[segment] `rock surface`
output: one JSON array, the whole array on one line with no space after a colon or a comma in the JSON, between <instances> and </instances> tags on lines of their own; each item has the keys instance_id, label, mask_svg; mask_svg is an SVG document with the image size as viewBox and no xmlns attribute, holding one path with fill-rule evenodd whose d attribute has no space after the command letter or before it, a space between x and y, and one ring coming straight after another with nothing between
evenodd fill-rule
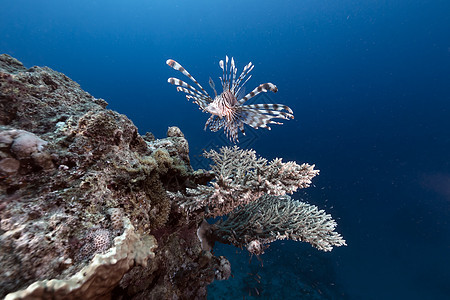
<instances>
[{"instance_id":1,"label":"rock surface","mask_svg":"<svg viewBox=\"0 0 450 300\"><path fill-rule=\"evenodd\" d=\"M188 216L165 195L167 191L175 192L208 180L190 167L188 143L179 128L169 127L167 139L155 139L152 134L140 135L132 122L125 116L105 108L107 104L104 100L95 98L66 76L45 67L26 68L17 60L7 55L0 55L0 267L0 296L9 299L63 298L74 299L82 295L87 299L185 299L206 298L206 286L215 279L229 276L229 265L225 258L202 251L195 233L202 217ZM90 280L103 283L102 289L98 284L83 284Z\"/></svg>"}]
</instances>

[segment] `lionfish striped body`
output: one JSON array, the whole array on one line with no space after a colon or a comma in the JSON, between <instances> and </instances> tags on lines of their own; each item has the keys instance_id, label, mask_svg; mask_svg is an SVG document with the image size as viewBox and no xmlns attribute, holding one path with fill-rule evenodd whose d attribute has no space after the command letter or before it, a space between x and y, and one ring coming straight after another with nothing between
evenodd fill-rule
<instances>
[{"instance_id":1,"label":"lionfish striped body","mask_svg":"<svg viewBox=\"0 0 450 300\"><path fill-rule=\"evenodd\" d=\"M211 98L202 86L178 63L171 59L166 61L167 65L182 73L195 83L198 89L179 79L170 77L167 82L177 86L177 90L186 93L186 99L191 99L199 106L201 110L211 114L205 125L205 131L209 124L211 130L215 132L223 128L226 135L233 142L238 142L238 135L239 129L245 136L244 123L256 129L261 128L266 128L270 130L269 124L282 124L271 119L275 118L282 119L294 119L292 110L288 106L277 104L258 104L244 105L244 103L262 92L272 91L276 93L278 89L274 84L270 83L261 84L245 96L241 97L244 85L251 77L250 73L255 66L250 62L246 65L238 78L234 58L231 58L230 67L228 67L229 59L227 55L225 61L220 60L219 64L224 74L220 78L223 91L220 95L217 94L213 80L210 78L209 83L215 94L215 99Z\"/></svg>"}]
</instances>

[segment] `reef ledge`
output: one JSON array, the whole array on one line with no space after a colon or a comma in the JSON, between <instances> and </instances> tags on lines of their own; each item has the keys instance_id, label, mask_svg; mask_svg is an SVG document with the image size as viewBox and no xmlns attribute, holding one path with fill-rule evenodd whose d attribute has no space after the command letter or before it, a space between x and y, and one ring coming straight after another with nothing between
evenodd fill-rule
<instances>
[{"instance_id":1,"label":"reef ledge","mask_svg":"<svg viewBox=\"0 0 450 300\"><path fill-rule=\"evenodd\" d=\"M167 197L167 192L174 192L209 181L210 173L201 170L195 171L190 167L188 143L179 128L170 127L166 138L156 140L150 132L141 136L136 127L126 116L106 108L107 101L92 96L65 75L46 67L26 68L22 63L4 53L0 58L0 266L0 297L11 299L206 299L206 286L214 280L229 277L229 264L224 257L216 257L202 249L196 233L203 216L188 215Z\"/></svg>"}]
</instances>

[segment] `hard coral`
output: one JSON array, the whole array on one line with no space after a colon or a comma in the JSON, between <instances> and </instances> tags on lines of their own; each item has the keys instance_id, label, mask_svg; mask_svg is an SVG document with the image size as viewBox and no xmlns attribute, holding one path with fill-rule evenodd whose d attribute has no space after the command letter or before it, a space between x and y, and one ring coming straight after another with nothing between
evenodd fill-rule
<instances>
[{"instance_id":1,"label":"hard coral","mask_svg":"<svg viewBox=\"0 0 450 300\"><path fill-rule=\"evenodd\" d=\"M107 250L110 246L111 242L111 236L110 231L106 229L100 228L101 229L96 229L92 231L85 237L84 242L84 246L80 249L79 258L84 259L89 259L93 255L98 253L102 253Z\"/></svg>"},{"instance_id":2,"label":"hard coral","mask_svg":"<svg viewBox=\"0 0 450 300\"><path fill-rule=\"evenodd\" d=\"M330 215L312 205L292 200L285 194L291 194L299 189L309 187L312 179L320 172L314 166L304 163L300 165L294 162L288 162L284 163L278 158L269 162L265 159L257 156L254 150L245 150L234 147L222 147L219 152L212 150L203 154L215 162L211 166L216 179L212 183L212 187L199 185L194 189L186 189L184 194L180 192L174 193L168 192L169 196L188 212L199 212L201 208L205 209L204 213L206 217L215 217L228 214L228 218L210 225L204 220L198 229L197 234L204 250L212 250L215 241L233 245L242 248L246 247L250 253L258 255L264 253L265 245L279 239L289 239L308 242L319 250L331 251L334 246L346 245L345 240L334 230L337 225Z\"/></svg>"},{"instance_id":3,"label":"hard coral","mask_svg":"<svg viewBox=\"0 0 450 300\"><path fill-rule=\"evenodd\" d=\"M226 220L220 220L216 223L212 225L202 224L204 232L208 233L202 235L203 239L206 239L207 243L212 244L216 241L236 246L241 248L246 247L249 252L255 254L263 254L266 245L276 240L290 239L296 241L304 241L309 243L314 247L323 251L330 251L335 247L346 245L345 241L340 234L335 231L337 224L330 215L319 209L315 206L302 202L293 200L288 196L276 196L264 195L258 200L232 212Z\"/></svg>"},{"instance_id":4,"label":"hard coral","mask_svg":"<svg viewBox=\"0 0 450 300\"><path fill-rule=\"evenodd\" d=\"M112 208L109 210L111 223L112 224L112 228L116 230L121 230L123 227L123 220L124 214L122 209L120 208Z\"/></svg>"},{"instance_id":5,"label":"hard coral","mask_svg":"<svg viewBox=\"0 0 450 300\"><path fill-rule=\"evenodd\" d=\"M149 259L153 259L155 255L153 251L157 248L156 240L150 236L142 236L136 233L134 228L129 221L125 219L125 230L123 234L115 239L113 249L104 254L99 254L84 268L69 278L59 280L55 279L38 281L30 285L28 288L8 294L5 299L9 300L28 299L88 299L110 298L110 294L113 289L119 282L125 273L135 265L146 267Z\"/></svg>"},{"instance_id":6,"label":"hard coral","mask_svg":"<svg viewBox=\"0 0 450 300\"><path fill-rule=\"evenodd\" d=\"M195 190L186 190L187 195L169 193L170 196L188 211L196 210L202 207L207 207L207 216L215 217L224 215L230 213L235 209L255 201L264 194L278 195L291 194L299 189L308 187L311 183L312 178L320 172L314 169L314 165L304 163L300 165L294 162L289 162L283 163L281 159L275 159L269 162L267 159L257 156L255 150L245 150L235 146L233 147L222 147L219 152L212 150L204 153L204 156L213 160L214 164L211 165L215 180L212 181L212 187L199 185Z\"/></svg>"},{"instance_id":7,"label":"hard coral","mask_svg":"<svg viewBox=\"0 0 450 300\"><path fill-rule=\"evenodd\" d=\"M162 299L174 295L205 295L207 284L214 280L214 271L219 263L214 256L204 265L195 264L202 255L200 244L195 237L196 224L200 221L200 216L189 219L166 197L166 189L183 190L187 182L196 180L189 162L188 144L181 131L175 127L168 131L169 138L156 139L149 133L144 141L135 125L125 116L105 108L107 104L104 100L93 97L65 75L44 67L25 68L21 63L7 55L0 55L0 263L0 299L12 292L13 299L36 298L85 299L109 295L114 288L115 297L127 299L157 297L159 291L164 291ZM153 259L144 264L156 242L149 233L157 235L162 246ZM189 274L187 281L181 276L171 283L169 273ZM125 219L129 219L135 230L131 238ZM117 244L118 234L126 240L121 246ZM127 281L119 286L118 282L126 272ZM162 153L159 167L154 157ZM21 131L23 136L12 146ZM76 259L83 254L89 259ZM182 264L190 267L180 271ZM104 254L97 253L106 249Z\"/></svg>"},{"instance_id":8,"label":"hard coral","mask_svg":"<svg viewBox=\"0 0 450 300\"><path fill-rule=\"evenodd\" d=\"M41 139L35 135L29 132L18 130L12 130L4 133L10 134L13 140L11 145L11 149L12 153L16 155L17 158L21 159L30 157L34 154L42 151L47 142Z\"/></svg>"},{"instance_id":9,"label":"hard coral","mask_svg":"<svg viewBox=\"0 0 450 300\"><path fill-rule=\"evenodd\" d=\"M17 159L19 161L31 161L36 166L43 169L48 170L53 168L53 165L50 154L45 151L45 146L49 143L43 140L33 133L23 130L10 129L12 130L5 130L0 132L0 145L10 153L13 159ZM14 173L18 170L17 161L10 160L2 162L3 168L5 173Z\"/></svg>"}]
</instances>

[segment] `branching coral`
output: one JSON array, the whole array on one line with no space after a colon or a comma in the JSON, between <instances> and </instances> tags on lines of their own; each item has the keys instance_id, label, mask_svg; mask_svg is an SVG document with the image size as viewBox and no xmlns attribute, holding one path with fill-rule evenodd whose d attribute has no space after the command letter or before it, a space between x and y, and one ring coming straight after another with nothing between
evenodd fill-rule
<instances>
[{"instance_id":1,"label":"branching coral","mask_svg":"<svg viewBox=\"0 0 450 300\"><path fill-rule=\"evenodd\" d=\"M270 243L276 240L291 239L297 241L305 241L320 250L327 251L331 251L334 246L339 246L346 245L345 241L340 234L334 231L337 224L329 214L313 205L298 201L294 201L288 196L276 196L264 195L256 201L245 206L241 209L236 210L231 213L226 220L222 220L211 226L203 224L203 228L209 228L208 234L202 234L211 244L215 241L233 245L241 248L246 247L251 253L260 254L264 249L262 245Z\"/></svg>"},{"instance_id":2,"label":"branching coral","mask_svg":"<svg viewBox=\"0 0 450 300\"><path fill-rule=\"evenodd\" d=\"M241 248L246 247L252 254L262 254L269 243L281 239L291 239L297 241L306 241L318 249L325 251L331 251L334 246L347 245L341 235L334 231L337 225L330 215L312 205L298 201L293 201L286 193L291 194L299 189L308 187L311 183L311 179L319 173L313 166L305 163L300 165L294 162L283 163L281 159L277 158L269 162L264 158L257 156L254 150L245 150L236 147L222 147L219 152L212 150L203 154L214 161L211 166L215 179L210 187L200 185L195 189L186 189L185 194L177 193L169 193L170 197L179 203L181 207L190 212L206 207L205 217L215 217L229 214L227 219L218 221L215 225L209 225L205 220L199 227L197 234L204 250L211 250L216 241L236 246Z\"/></svg>"},{"instance_id":3,"label":"branching coral","mask_svg":"<svg viewBox=\"0 0 450 300\"><path fill-rule=\"evenodd\" d=\"M186 210L191 211L203 207L207 207L208 211L207 216L217 217L228 214L236 208L250 203L256 200L264 194L279 195L291 194L299 188L303 188L308 187L311 183L311 179L317 175L320 171L314 169L314 165L310 165L305 163L300 165L291 161L283 164L282 159L277 158L269 162L267 159L257 156L254 150L246 150L236 146L232 147L222 147L219 152L212 150L204 153L204 156L212 159L214 163L211 166L215 179L212 183L212 187L208 186L199 186L196 190L188 189L186 195L178 194L169 194L172 198L177 200Z\"/></svg>"}]
</instances>

